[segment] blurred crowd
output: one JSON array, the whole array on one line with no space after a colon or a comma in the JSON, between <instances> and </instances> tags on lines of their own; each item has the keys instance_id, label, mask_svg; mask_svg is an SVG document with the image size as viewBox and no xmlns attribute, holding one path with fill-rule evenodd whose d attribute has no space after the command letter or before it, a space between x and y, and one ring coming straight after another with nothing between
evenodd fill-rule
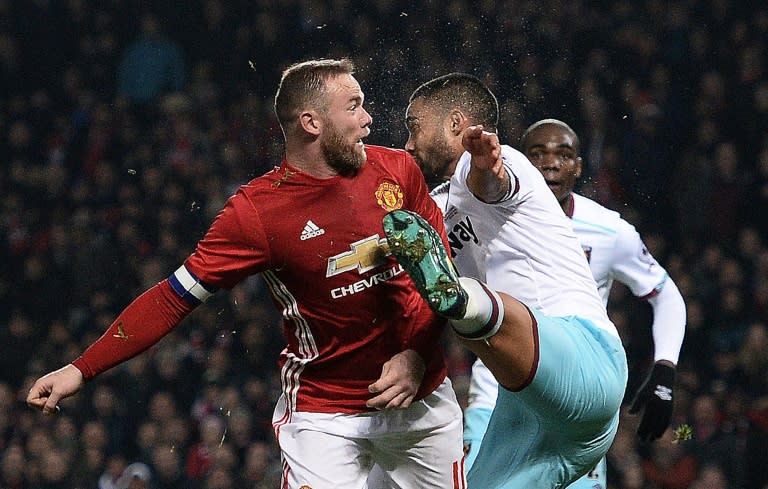
<instances>
[{"instance_id":1,"label":"blurred crowd","mask_svg":"<svg viewBox=\"0 0 768 489\"><path fill-rule=\"evenodd\" d=\"M402 148L406 138L404 114L409 94L423 81L451 71L466 71L483 78L500 98L502 140L514 146L525 127L543 116L567 121L581 137L586 172L579 190L618 211L638 228L651 251L675 279L687 302L688 330L679 365L675 418L666 437L650 445L639 444L634 434L637 417L625 415L608 459L610 489L765 489L768 485L768 41L768 4L722 0L572 1L406 1L206 0L145 2L126 0L0 0L0 435L0 489L277 488L280 466L269 419L280 387L275 362L282 345L279 318L258 276L216 296L151 350L95 379L51 417L25 407L26 391L36 377L73 360L138 293L168 276L189 254L229 195L240 185L280 163L283 140L272 112L272 98L283 67L311 57L352 57L374 121L368 143ZM631 393L651 364L650 309L617 284L608 309L628 348ZM444 343L457 393L464 400L471 357L447 335ZM692 430L691 440L680 440L672 430L687 424Z\"/></svg>"}]
</instances>

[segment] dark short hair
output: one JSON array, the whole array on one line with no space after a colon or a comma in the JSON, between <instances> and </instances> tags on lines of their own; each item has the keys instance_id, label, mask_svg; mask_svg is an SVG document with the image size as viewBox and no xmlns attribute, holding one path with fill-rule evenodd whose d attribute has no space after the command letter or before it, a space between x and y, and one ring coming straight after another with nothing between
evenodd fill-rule
<instances>
[{"instance_id":1,"label":"dark short hair","mask_svg":"<svg viewBox=\"0 0 768 489\"><path fill-rule=\"evenodd\" d=\"M284 131L291 121L296 119L301 111L308 107L317 107L318 101L322 101L325 94L326 81L332 77L345 74L352 74L354 70L354 65L352 61L346 58L340 59L324 59L310 60L293 64L284 70L274 99L274 108L277 119Z\"/></svg>"},{"instance_id":2,"label":"dark short hair","mask_svg":"<svg viewBox=\"0 0 768 489\"><path fill-rule=\"evenodd\" d=\"M495 131L498 125L499 107L496 97L484 83L476 76L464 73L451 73L431 80L418 87L410 97L409 102L422 98L444 110L448 111L454 108L459 108L474 124L481 124L488 130Z\"/></svg>"},{"instance_id":3,"label":"dark short hair","mask_svg":"<svg viewBox=\"0 0 768 489\"><path fill-rule=\"evenodd\" d=\"M524 152L526 149L528 137L534 131L541 127L550 125L559 127L567 132L573 140L573 146L578 155L580 151L580 141L578 136L574 130L566 123L557 119L551 118L543 119L536 122L527 128L522 135L520 139L520 150Z\"/></svg>"}]
</instances>

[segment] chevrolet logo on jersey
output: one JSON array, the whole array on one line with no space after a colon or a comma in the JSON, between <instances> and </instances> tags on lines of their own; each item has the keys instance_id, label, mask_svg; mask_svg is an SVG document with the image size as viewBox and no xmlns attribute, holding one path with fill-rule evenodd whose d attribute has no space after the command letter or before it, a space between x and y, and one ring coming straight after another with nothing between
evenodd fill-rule
<instances>
[{"instance_id":1,"label":"chevrolet logo on jersey","mask_svg":"<svg viewBox=\"0 0 768 489\"><path fill-rule=\"evenodd\" d=\"M334 256L328 259L328 263L326 277L330 277L356 268L360 274L373 269L385 263L385 259L389 254L389 248L386 238L380 238L378 234L371 236L355 242L350 245L351 250Z\"/></svg>"}]
</instances>

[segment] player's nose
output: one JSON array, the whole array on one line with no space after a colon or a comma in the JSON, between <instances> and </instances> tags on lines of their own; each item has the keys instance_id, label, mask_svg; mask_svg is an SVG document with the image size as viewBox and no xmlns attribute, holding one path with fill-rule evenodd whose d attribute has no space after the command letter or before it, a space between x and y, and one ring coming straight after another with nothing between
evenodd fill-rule
<instances>
[{"instance_id":1,"label":"player's nose","mask_svg":"<svg viewBox=\"0 0 768 489\"><path fill-rule=\"evenodd\" d=\"M405 143L404 147L405 151L411 154L415 153L415 145L413 141L413 138L409 136Z\"/></svg>"},{"instance_id":2,"label":"player's nose","mask_svg":"<svg viewBox=\"0 0 768 489\"><path fill-rule=\"evenodd\" d=\"M541 166L543 169L552 170L558 170L562 167L562 163L560 159L556 155L548 154L543 156L543 160Z\"/></svg>"},{"instance_id":3,"label":"player's nose","mask_svg":"<svg viewBox=\"0 0 768 489\"><path fill-rule=\"evenodd\" d=\"M366 127L370 127L373 121L372 117L368 111L363 108L362 110L364 115L363 122L363 126Z\"/></svg>"}]
</instances>

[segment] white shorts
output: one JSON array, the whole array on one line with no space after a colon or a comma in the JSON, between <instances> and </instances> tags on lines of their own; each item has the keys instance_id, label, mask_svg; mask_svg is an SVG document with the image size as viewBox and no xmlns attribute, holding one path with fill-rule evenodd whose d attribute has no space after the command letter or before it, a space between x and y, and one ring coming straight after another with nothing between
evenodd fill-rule
<instances>
[{"instance_id":1,"label":"white shorts","mask_svg":"<svg viewBox=\"0 0 768 489\"><path fill-rule=\"evenodd\" d=\"M462 413L449 379L446 379L432 394L403 410L387 410L355 415L300 412L293 412L284 423L286 405L282 396L278 401L273 417L273 424L281 451L283 474L283 488L292 489L308 488L315 489L366 489L371 486L380 489L423 489L444 488L465 489L462 437ZM369 485L368 477L374 464L378 467L374 481Z\"/></svg>"}]
</instances>

